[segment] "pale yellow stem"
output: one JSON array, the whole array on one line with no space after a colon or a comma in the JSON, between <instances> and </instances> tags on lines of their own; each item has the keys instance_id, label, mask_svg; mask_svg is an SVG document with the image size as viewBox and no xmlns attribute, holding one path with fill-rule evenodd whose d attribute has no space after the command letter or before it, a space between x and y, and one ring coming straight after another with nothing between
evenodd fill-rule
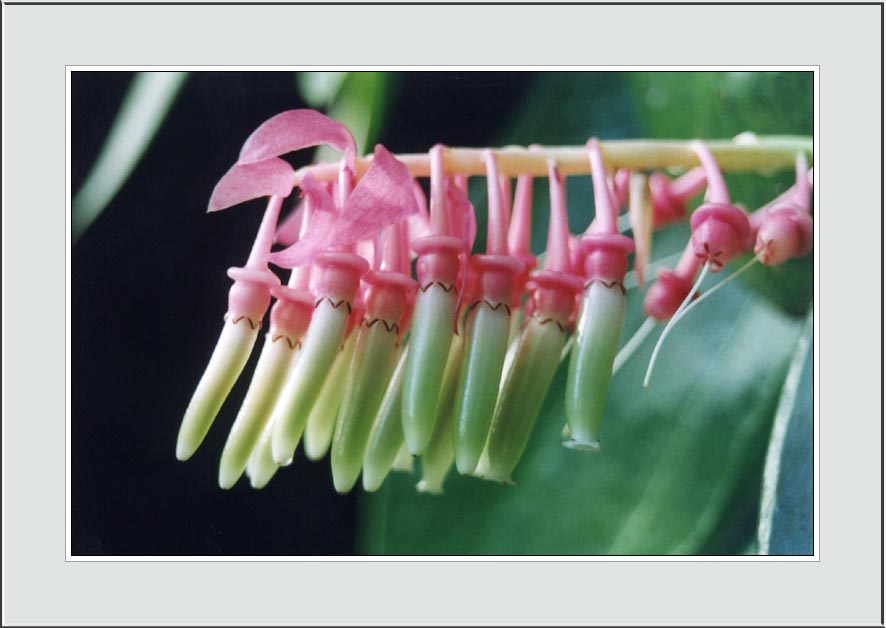
<instances>
[{"instance_id":1,"label":"pale yellow stem","mask_svg":"<svg viewBox=\"0 0 886 628\"><path fill-rule=\"evenodd\" d=\"M803 136L756 136L743 134L732 140L706 140L705 144L710 150L723 172L754 172L765 173L794 167L797 152L811 154L813 143L811 138ZM603 158L608 168L657 169L688 169L700 164L688 140L645 140L613 140L600 143ZM524 173L540 177L547 176L548 160L554 159L563 175L590 175L587 147L583 146L548 147L535 145L531 148L511 146L494 149L500 174L512 178ZM486 166L483 158L484 148L445 148L443 155L443 165L447 174L460 174L469 176L486 175ZM340 168L338 163L321 163L299 169L295 174L295 186L310 171L318 180L331 181L336 179ZM417 178L430 176L429 153L396 155ZM365 156L356 161L357 179L364 174L372 161L372 156Z\"/></svg>"}]
</instances>

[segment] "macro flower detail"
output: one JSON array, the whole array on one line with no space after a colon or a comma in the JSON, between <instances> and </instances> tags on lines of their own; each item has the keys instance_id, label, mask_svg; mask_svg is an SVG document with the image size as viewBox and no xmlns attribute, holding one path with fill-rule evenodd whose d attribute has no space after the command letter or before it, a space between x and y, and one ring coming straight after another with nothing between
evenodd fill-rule
<instances>
[{"instance_id":1,"label":"macro flower detail","mask_svg":"<svg viewBox=\"0 0 886 628\"><path fill-rule=\"evenodd\" d=\"M664 338L685 314L757 261L770 266L807 254L812 248L811 176L804 153L795 156L795 185L750 214L732 202L717 155L728 155L731 144L696 141L681 144L676 176L643 164L643 146L627 148L594 139L577 148L454 149L438 144L422 155L395 155L381 145L360 159L348 128L318 112L301 109L273 116L247 138L236 164L220 179L209 202L211 212L264 196L270 198L246 265L228 270L233 284L221 337L182 421L176 455L186 461L200 445L252 352L266 313L270 323L252 379L221 454L218 485L230 489L245 472L253 488L262 488L293 458L300 443L310 461L330 457L333 485L339 493L349 492L362 479L364 491L377 491L393 470L412 472L415 456L420 466L419 492L440 493L453 466L461 474L511 485L561 363L565 365L564 446L579 450L600 450L609 383L653 326L666 323L647 369L646 385ZM581 236L570 233L566 193L568 177L591 175L594 213ZM691 234L672 270L651 258L652 231L689 219ZM545 251L532 251L533 189L546 177L550 204ZM340 161L293 169L280 155L323 144L344 153ZM478 222L468 192L468 179L485 176L487 207L484 252L473 251ZM648 318L634 337L622 344L628 290L645 287L643 308ZM753 253L750 261L696 299L705 276L719 273L737 257ZM288 216L284 204L296 186L300 192ZM690 201L704 190L702 205L690 212ZM573 207L588 207L590 199L571 198ZM427 200L419 179L427 177L430 190ZM285 281L270 266L290 272Z\"/></svg>"}]
</instances>

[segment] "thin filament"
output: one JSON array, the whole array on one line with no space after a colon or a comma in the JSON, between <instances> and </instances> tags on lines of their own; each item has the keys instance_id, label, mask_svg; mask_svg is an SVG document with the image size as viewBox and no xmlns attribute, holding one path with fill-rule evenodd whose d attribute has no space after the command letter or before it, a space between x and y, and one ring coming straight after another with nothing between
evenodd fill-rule
<instances>
[{"instance_id":1,"label":"thin filament","mask_svg":"<svg viewBox=\"0 0 886 628\"><path fill-rule=\"evenodd\" d=\"M642 344L654 328L657 322L652 318L648 317L618 353L613 363L612 374L615 375L623 365L636 351Z\"/></svg>"},{"instance_id":2,"label":"thin filament","mask_svg":"<svg viewBox=\"0 0 886 628\"><path fill-rule=\"evenodd\" d=\"M683 317L718 290L742 274L758 261L757 257L752 257L748 262L728 277L715 285L711 288L703 295L688 305L679 315L675 315L672 319L676 323Z\"/></svg>"},{"instance_id":3,"label":"thin filament","mask_svg":"<svg viewBox=\"0 0 886 628\"><path fill-rule=\"evenodd\" d=\"M654 348L643 383L643 388L648 387L657 357L665 339L684 310L690 303L710 269L710 262L706 262L702 268L698 278L690 291L680 306L668 322L666 326Z\"/></svg>"}]
</instances>

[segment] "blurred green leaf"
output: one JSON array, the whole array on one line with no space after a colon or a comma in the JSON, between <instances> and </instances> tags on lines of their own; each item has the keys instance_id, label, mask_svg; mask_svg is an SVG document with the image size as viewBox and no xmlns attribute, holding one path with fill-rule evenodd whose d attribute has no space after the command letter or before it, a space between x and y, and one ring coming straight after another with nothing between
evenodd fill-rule
<instances>
[{"instance_id":1,"label":"blurred green leaf","mask_svg":"<svg viewBox=\"0 0 886 628\"><path fill-rule=\"evenodd\" d=\"M812 319L811 314L807 319L803 335L798 342L783 388L773 427L765 466L758 539L759 553L774 555L813 555L813 384Z\"/></svg>"},{"instance_id":2,"label":"blurred green leaf","mask_svg":"<svg viewBox=\"0 0 886 628\"><path fill-rule=\"evenodd\" d=\"M640 386L654 338L650 338L613 380L602 431L603 450L598 454L572 451L560 446L566 368L560 369L525 455L515 472L516 488L450 474L443 496L418 495L413 486L418 477L391 476L378 496L364 496L365 523L361 549L364 553L421 554L674 554L742 552L750 540L740 532L754 526L763 451L778 391L800 325L734 284L722 290L716 307L701 306L692 321L675 328L669 349L660 358L659 369L648 391ZM628 332L639 326L639 294L630 294ZM714 537L733 540L728 546L709 547Z\"/></svg>"},{"instance_id":3,"label":"blurred green leaf","mask_svg":"<svg viewBox=\"0 0 886 628\"><path fill-rule=\"evenodd\" d=\"M300 95L311 108L326 108L333 102L349 73L340 71L327 71L323 72L296 72L296 80Z\"/></svg>"},{"instance_id":4,"label":"blurred green leaf","mask_svg":"<svg viewBox=\"0 0 886 628\"><path fill-rule=\"evenodd\" d=\"M78 239L107 206L125 182L156 134L187 77L188 72L138 72L135 76L98 157L81 188L74 197L72 203L72 240L75 244Z\"/></svg>"},{"instance_id":5,"label":"blurred green leaf","mask_svg":"<svg viewBox=\"0 0 886 628\"><path fill-rule=\"evenodd\" d=\"M330 117L344 124L351 130L356 142L358 153L368 152L369 144L378 134L384 119L385 106L392 76L384 72L349 72L346 77L326 113ZM340 158L340 154L323 147L318 152L317 161L331 161Z\"/></svg>"}]
</instances>

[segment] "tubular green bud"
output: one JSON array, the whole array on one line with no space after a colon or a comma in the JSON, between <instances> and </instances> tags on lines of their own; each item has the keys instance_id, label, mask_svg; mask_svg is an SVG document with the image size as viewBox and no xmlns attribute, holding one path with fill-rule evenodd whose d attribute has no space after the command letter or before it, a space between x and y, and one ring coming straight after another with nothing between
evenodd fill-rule
<instances>
[{"instance_id":1,"label":"tubular green bud","mask_svg":"<svg viewBox=\"0 0 886 628\"><path fill-rule=\"evenodd\" d=\"M421 454L426 448L434 430L434 420L448 354L454 333L457 297L454 285L446 286L440 283L432 283L417 294L413 315L409 354L406 363L402 395L402 418L404 437L410 452L415 455Z\"/></svg>"},{"instance_id":2,"label":"tubular green bud","mask_svg":"<svg viewBox=\"0 0 886 628\"><path fill-rule=\"evenodd\" d=\"M302 435L307 419L338 352L347 326L350 307L343 301L333 304L331 299L323 299L318 303L303 343L299 358L291 370L282 389L271 418L273 426L272 439L273 458L279 465L291 459Z\"/></svg>"},{"instance_id":3,"label":"tubular green bud","mask_svg":"<svg viewBox=\"0 0 886 628\"><path fill-rule=\"evenodd\" d=\"M611 377L613 363L618 350L625 307L624 291L620 283L614 282L608 285L600 281L592 281L584 292L580 315L576 328L576 343L572 350L568 370L565 407L571 440L564 442L566 446L577 449L599 450L598 432L602 418L608 385Z\"/></svg>"},{"instance_id":4,"label":"tubular green bud","mask_svg":"<svg viewBox=\"0 0 886 628\"><path fill-rule=\"evenodd\" d=\"M401 446L392 464L391 470L401 472L412 474L414 472L415 468L414 462L415 458L409 451L404 442Z\"/></svg>"},{"instance_id":5,"label":"tubular green bud","mask_svg":"<svg viewBox=\"0 0 886 628\"><path fill-rule=\"evenodd\" d=\"M330 446L338 414L344 393L348 369L353 356L357 338L357 333L351 333L335 359L333 366L324 382L319 395L308 416L303 437L304 450L307 458L313 461L318 461L325 456Z\"/></svg>"},{"instance_id":6,"label":"tubular green bud","mask_svg":"<svg viewBox=\"0 0 886 628\"><path fill-rule=\"evenodd\" d=\"M250 455L257 442L268 419L296 351L296 345L291 344L286 336L276 336L272 331L267 336L253 377L240 410L228 436L221 458L219 470L219 485L226 489L232 487L243 473Z\"/></svg>"},{"instance_id":7,"label":"tubular green bud","mask_svg":"<svg viewBox=\"0 0 886 628\"><path fill-rule=\"evenodd\" d=\"M331 448L331 463L334 487L338 492L345 493L351 490L360 473L368 437L385 391L384 385L379 382L388 382L397 340L396 325L391 330L382 319L376 319L370 327L365 321L360 329L352 363L348 372L346 388L337 420Z\"/></svg>"},{"instance_id":8,"label":"tubular green bud","mask_svg":"<svg viewBox=\"0 0 886 628\"><path fill-rule=\"evenodd\" d=\"M462 358L464 343L463 335L455 335L451 345L442 382L440 398L436 411L434 432L427 448L421 458L422 478L416 487L418 491L436 494L442 493L444 481L454 460L453 434L455 418L454 411L455 394Z\"/></svg>"},{"instance_id":9,"label":"tubular green bud","mask_svg":"<svg viewBox=\"0 0 886 628\"><path fill-rule=\"evenodd\" d=\"M484 469L483 477L501 482L511 483L511 474L527 445L530 434L557 369L560 355L566 340L566 330L551 319L542 320L533 316L523 328L513 362L505 377L496 407L487 445L488 467Z\"/></svg>"},{"instance_id":10,"label":"tubular green bud","mask_svg":"<svg viewBox=\"0 0 886 628\"><path fill-rule=\"evenodd\" d=\"M457 388L454 413L456 418L455 439L456 465L460 473L469 474L476 468L487 439L490 423L494 412L503 365L508 343L509 321L510 317L507 304L499 302L495 309L482 299L470 312L466 329L465 348Z\"/></svg>"},{"instance_id":11,"label":"tubular green bud","mask_svg":"<svg viewBox=\"0 0 886 628\"><path fill-rule=\"evenodd\" d=\"M246 470L246 474L250 481L250 485L256 489L261 489L265 487L280 467L273 459L271 442L273 427L271 422L269 421L262 432L258 442L252 452L247 463Z\"/></svg>"},{"instance_id":12,"label":"tubular green bud","mask_svg":"<svg viewBox=\"0 0 886 628\"><path fill-rule=\"evenodd\" d=\"M369 436L364 456L362 481L365 491L374 492L380 487L393 465L404 445L401 416L401 399L404 370L408 352L404 351L399 359L376 416Z\"/></svg>"},{"instance_id":13,"label":"tubular green bud","mask_svg":"<svg viewBox=\"0 0 886 628\"><path fill-rule=\"evenodd\" d=\"M227 316L215 350L186 410L177 439L176 457L183 461L191 457L207 434L221 407L244 367L254 346L260 326L245 316L235 318Z\"/></svg>"}]
</instances>

